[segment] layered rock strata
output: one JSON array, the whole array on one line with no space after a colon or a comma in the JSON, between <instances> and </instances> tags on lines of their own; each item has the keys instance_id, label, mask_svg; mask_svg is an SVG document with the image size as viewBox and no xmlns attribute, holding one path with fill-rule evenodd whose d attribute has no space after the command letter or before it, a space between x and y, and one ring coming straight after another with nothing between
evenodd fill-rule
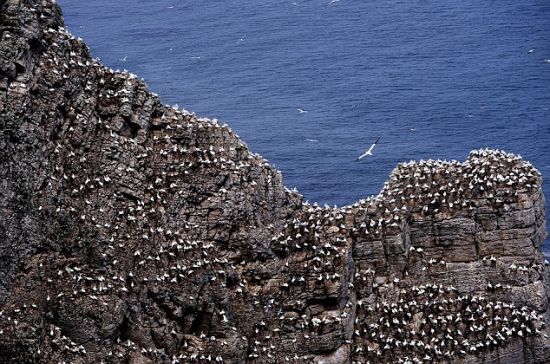
<instances>
[{"instance_id":1,"label":"layered rock strata","mask_svg":"<svg viewBox=\"0 0 550 364\"><path fill-rule=\"evenodd\" d=\"M535 168L517 156L500 151L482 150L472 152L465 162L420 161L398 165L379 195L339 209L306 204L299 194L284 187L280 173L248 148L227 126L164 105L135 75L110 70L91 57L86 45L66 31L59 7L50 0L0 0L0 361L12 363L191 363L195 362L256 363L386 363L391 362L550 363L548 266L539 248L546 235L541 176Z\"/></svg>"}]
</instances>

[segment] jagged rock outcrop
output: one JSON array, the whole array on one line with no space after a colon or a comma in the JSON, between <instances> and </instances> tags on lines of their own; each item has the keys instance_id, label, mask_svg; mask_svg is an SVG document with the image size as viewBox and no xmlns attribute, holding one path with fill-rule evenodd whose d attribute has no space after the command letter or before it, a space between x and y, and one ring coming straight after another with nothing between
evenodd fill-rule
<instances>
[{"instance_id":1,"label":"jagged rock outcrop","mask_svg":"<svg viewBox=\"0 0 550 364\"><path fill-rule=\"evenodd\" d=\"M398 165L379 195L340 209L306 204L298 193L283 187L281 174L249 150L227 126L163 105L134 74L109 70L91 57L85 44L65 31L60 9L50 0L0 0L0 362L19 363L175 363L212 362L243 363L315 362L324 363L425 362L550 363L548 266L539 248L546 235L541 177L535 168L517 156L498 151L473 151L464 163L431 161Z\"/></svg>"}]
</instances>

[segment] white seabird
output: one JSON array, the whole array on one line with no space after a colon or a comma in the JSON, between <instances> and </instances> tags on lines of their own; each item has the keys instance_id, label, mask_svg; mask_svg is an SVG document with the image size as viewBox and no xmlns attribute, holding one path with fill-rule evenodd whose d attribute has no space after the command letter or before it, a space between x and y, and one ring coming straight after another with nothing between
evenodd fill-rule
<instances>
[{"instance_id":1,"label":"white seabird","mask_svg":"<svg viewBox=\"0 0 550 364\"><path fill-rule=\"evenodd\" d=\"M370 147L367 151L360 156L358 157L356 161L358 161L367 156L372 156L372 152L374 148L377 144L380 139L380 137L379 136L376 140Z\"/></svg>"}]
</instances>

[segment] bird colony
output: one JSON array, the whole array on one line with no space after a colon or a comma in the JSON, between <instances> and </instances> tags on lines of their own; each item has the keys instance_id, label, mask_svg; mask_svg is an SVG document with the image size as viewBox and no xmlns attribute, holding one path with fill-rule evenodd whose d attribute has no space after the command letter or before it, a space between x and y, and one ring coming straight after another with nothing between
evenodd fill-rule
<instances>
[{"instance_id":1,"label":"bird colony","mask_svg":"<svg viewBox=\"0 0 550 364\"><path fill-rule=\"evenodd\" d=\"M298 193L284 187L281 174L258 155L252 153L228 126L164 104L131 72L108 69L65 29L59 6L50 0L0 0L0 361L14 363L410 363L446 362L543 363L550 361L548 318L548 265L539 248L546 236L541 176L535 168L518 156L495 150L473 150L464 162L432 160L399 164L379 194L340 209L308 203Z\"/></svg>"}]
</instances>

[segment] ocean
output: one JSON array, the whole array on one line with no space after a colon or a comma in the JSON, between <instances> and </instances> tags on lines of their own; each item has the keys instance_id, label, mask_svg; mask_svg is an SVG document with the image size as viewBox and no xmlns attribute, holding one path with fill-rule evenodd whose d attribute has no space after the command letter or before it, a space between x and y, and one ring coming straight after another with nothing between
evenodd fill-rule
<instances>
[{"instance_id":1,"label":"ocean","mask_svg":"<svg viewBox=\"0 0 550 364\"><path fill-rule=\"evenodd\" d=\"M543 0L512 1L400 0L279 1L145 0L60 0L67 25L72 33L85 39L93 54L113 69L126 69L142 77L163 101L229 124L253 151L261 154L283 173L285 184L298 189L308 201L341 206L379 192L392 170L399 162L424 159L465 159L471 149L490 147L519 154L542 172L546 193L550 192L550 2ZM378 136L380 140L372 157L354 161ZM550 254L550 244L547 240L543 249ZM546 207L550 212L550 195Z\"/></svg>"}]
</instances>

